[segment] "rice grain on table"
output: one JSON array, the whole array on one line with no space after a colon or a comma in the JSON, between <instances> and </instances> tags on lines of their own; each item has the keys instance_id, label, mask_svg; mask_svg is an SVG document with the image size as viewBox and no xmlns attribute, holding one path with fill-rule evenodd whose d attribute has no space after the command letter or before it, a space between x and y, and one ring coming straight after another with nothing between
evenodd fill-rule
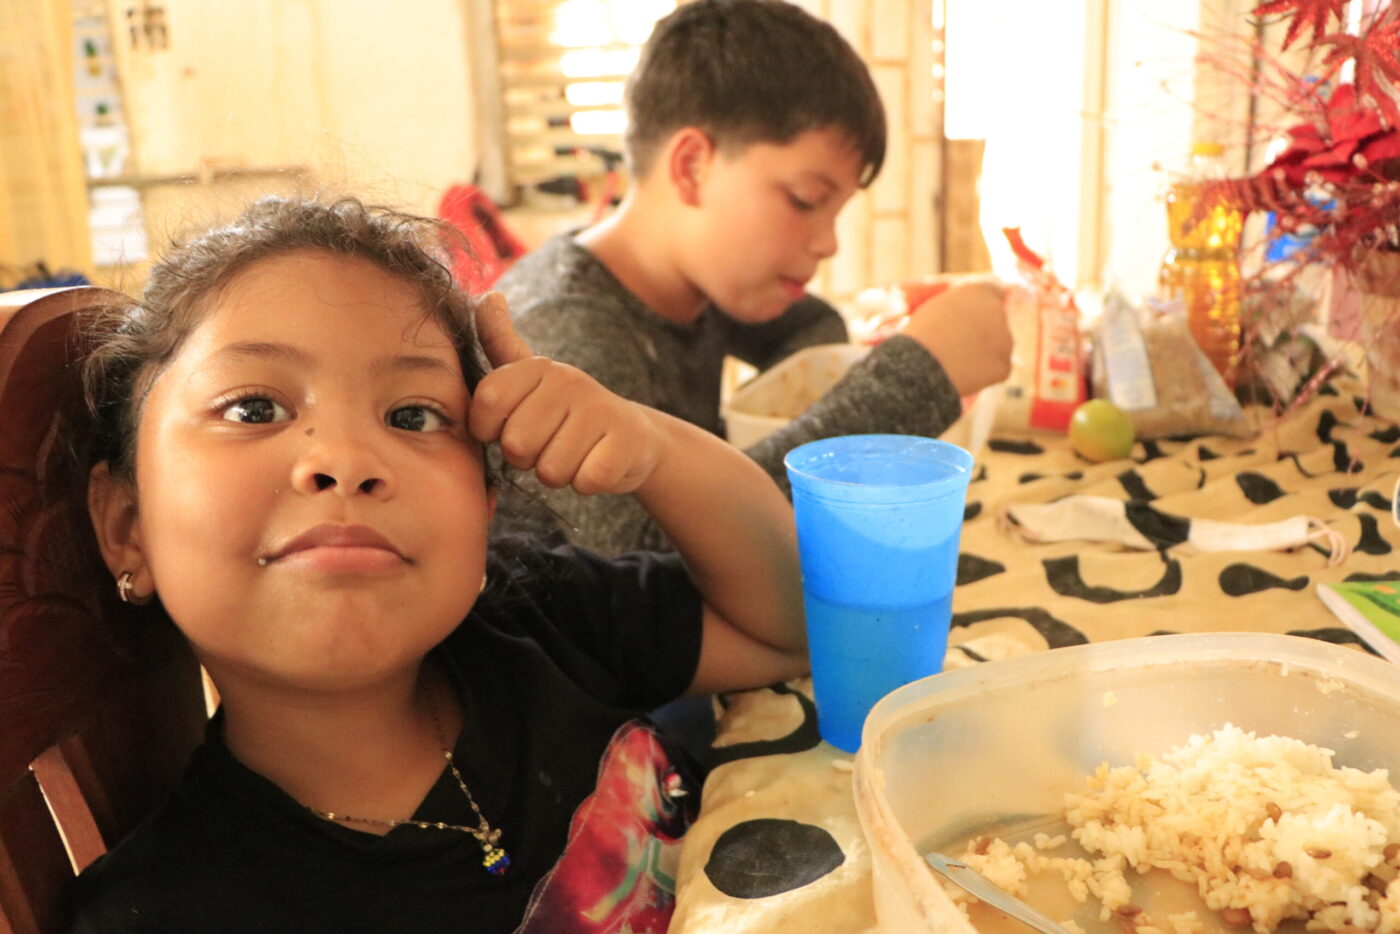
<instances>
[{"instance_id":1,"label":"rice grain on table","mask_svg":"<svg viewBox=\"0 0 1400 934\"><path fill-rule=\"evenodd\" d=\"M1086 793L1067 793L1065 817L1075 841L1096 857L1091 860L1046 855L1064 840L1037 834L1034 846L981 839L962 858L1012 894L1024 894L1027 875L1045 872L1061 875L1073 897L1082 904L1091 895L1101 902L1100 920L1129 918L1138 934L1200 934L1205 928L1193 912L1169 915L1161 925L1134 906L1125 871L1162 870L1191 885L1226 922L1267 934L1287 919L1305 920L1308 931L1400 933L1400 797L1384 769L1368 772L1332 765L1333 751L1279 735L1260 737L1228 724L1210 735L1192 735L1185 744L1159 757L1139 755L1134 766L1100 766L1089 779Z\"/></svg>"}]
</instances>

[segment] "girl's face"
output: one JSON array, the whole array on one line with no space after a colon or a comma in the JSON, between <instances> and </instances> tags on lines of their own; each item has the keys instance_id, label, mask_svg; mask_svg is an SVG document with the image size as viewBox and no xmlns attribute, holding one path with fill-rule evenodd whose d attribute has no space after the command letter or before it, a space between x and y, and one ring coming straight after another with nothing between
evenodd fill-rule
<instances>
[{"instance_id":1,"label":"girl's face","mask_svg":"<svg viewBox=\"0 0 1400 934\"><path fill-rule=\"evenodd\" d=\"M128 507L128 550L110 562L116 571L142 565L165 607L216 679L234 677L303 688L345 689L409 670L462 620L483 584L486 530L494 503L486 491L480 447L465 433L469 396L455 350L441 327L422 310L416 289L367 261L318 251L301 251L260 261L212 296L209 312L150 390L137 432L135 500Z\"/></svg>"}]
</instances>

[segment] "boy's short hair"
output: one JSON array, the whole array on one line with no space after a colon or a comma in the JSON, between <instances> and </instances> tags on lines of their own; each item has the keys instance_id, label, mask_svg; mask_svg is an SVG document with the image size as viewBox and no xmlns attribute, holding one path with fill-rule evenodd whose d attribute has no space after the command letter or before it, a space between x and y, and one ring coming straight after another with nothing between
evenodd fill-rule
<instances>
[{"instance_id":1,"label":"boy's short hair","mask_svg":"<svg viewBox=\"0 0 1400 934\"><path fill-rule=\"evenodd\" d=\"M862 185L868 185L879 172L885 156L886 126L883 107L866 65L833 26L782 0L691 0L657 22L626 85L625 98L629 121L625 136L627 156L635 178L648 174L659 150L672 133L685 126L700 127L724 150L760 142L786 144L805 131L832 128L847 135L863 161Z\"/></svg>"}]
</instances>

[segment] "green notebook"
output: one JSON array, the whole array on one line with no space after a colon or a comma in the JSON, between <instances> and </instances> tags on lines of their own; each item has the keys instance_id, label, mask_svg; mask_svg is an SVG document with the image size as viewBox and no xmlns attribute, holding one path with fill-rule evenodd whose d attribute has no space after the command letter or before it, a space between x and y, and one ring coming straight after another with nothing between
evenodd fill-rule
<instances>
[{"instance_id":1,"label":"green notebook","mask_svg":"<svg viewBox=\"0 0 1400 934\"><path fill-rule=\"evenodd\" d=\"M1321 583L1316 584L1318 595L1334 614L1360 636L1370 647L1393 663L1400 664L1400 581L1353 582Z\"/></svg>"}]
</instances>

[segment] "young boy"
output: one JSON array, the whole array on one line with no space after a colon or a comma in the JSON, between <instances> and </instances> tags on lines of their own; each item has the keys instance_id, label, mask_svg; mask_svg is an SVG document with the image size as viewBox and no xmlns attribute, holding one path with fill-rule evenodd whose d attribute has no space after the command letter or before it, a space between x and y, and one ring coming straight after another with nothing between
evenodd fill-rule
<instances>
[{"instance_id":1,"label":"young boy","mask_svg":"<svg viewBox=\"0 0 1400 934\"><path fill-rule=\"evenodd\" d=\"M781 0L693 0L658 22L626 87L626 150L634 183L617 211L595 226L557 236L516 264L500 282L519 332L539 353L583 369L614 392L718 432L722 358L729 353L763 369L804 347L847 340L844 324L835 309L803 291L821 261L836 251L835 221L842 206L877 175L884 158L886 129L882 104L864 63L830 25ZM787 489L783 460L788 450L811 440L850 433L940 434L960 415L960 397L1005 378L1010 368L1010 338L998 285L981 282L958 285L922 306L901 334L884 341L801 416L746 452ZM503 494L494 531L559 536L607 554L668 545L653 521L626 496L580 497L570 489L547 490L528 473Z\"/></svg>"}]
</instances>

